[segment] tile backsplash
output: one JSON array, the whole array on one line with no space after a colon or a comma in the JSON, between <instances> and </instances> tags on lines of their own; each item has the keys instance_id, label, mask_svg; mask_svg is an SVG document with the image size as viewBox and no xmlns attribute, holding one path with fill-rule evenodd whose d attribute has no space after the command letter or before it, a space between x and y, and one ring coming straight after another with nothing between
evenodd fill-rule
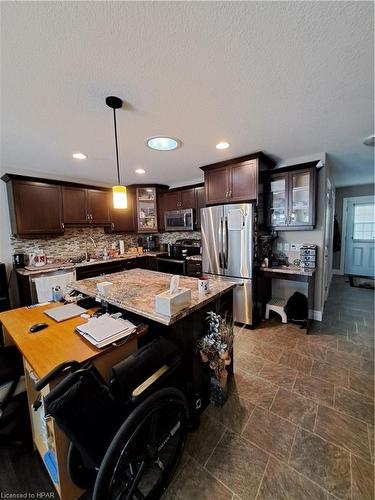
<instances>
[{"instance_id":1,"label":"tile backsplash","mask_svg":"<svg viewBox=\"0 0 375 500\"><path fill-rule=\"evenodd\" d=\"M65 228L64 235L53 237L49 237L34 239L22 239L11 236L11 242L12 254L19 253L29 254L38 251L42 251L48 256L65 260L73 257L77 257L85 253L85 237L92 236L98 248L94 249L92 243L88 241L88 249L90 253L102 254L105 248L110 249L114 243L118 249L118 240L124 240L125 244L125 252L131 247L137 246L138 234L105 234L103 227L92 227L90 228ZM200 239L200 232L196 231L192 232L167 232L158 234L159 243L175 242L176 239L185 238L193 238Z\"/></svg>"}]
</instances>

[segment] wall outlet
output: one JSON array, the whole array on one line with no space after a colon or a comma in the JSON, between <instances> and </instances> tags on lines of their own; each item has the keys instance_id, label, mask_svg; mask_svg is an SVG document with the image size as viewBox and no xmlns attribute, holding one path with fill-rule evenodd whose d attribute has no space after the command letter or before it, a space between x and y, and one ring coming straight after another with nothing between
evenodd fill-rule
<instances>
[{"instance_id":1,"label":"wall outlet","mask_svg":"<svg viewBox=\"0 0 375 500\"><path fill-rule=\"evenodd\" d=\"M297 244L293 243L291 243L290 246L290 250L293 251L297 251Z\"/></svg>"},{"instance_id":2,"label":"wall outlet","mask_svg":"<svg viewBox=\"0 0 375 500\"><path fill-rule=\"evenodd\" d=\"M284 243L284 251L290 251L290 244L288 243Z\"/></svg>"},{"instance_id":3,"label":"wall outlet","mask_svg":"<svg viewBox=\"0 0 375 500\"><path fill-rule=\"evenodd\" d=\"M283 244L281 243L277 243L277 249L278 251L282 251L283 249Z\"/></svg>"}]
</instances>

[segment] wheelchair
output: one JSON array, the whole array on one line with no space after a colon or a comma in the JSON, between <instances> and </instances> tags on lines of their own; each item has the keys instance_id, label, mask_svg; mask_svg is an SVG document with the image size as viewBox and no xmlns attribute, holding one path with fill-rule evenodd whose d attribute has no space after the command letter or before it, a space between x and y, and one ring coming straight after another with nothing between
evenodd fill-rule
<instances>
[{"instance_id":1,"label":"wheelchair","mask_svg":"<svg viewBox=\"0 0 375 500\"><path fill-rule=\"evenodd\" d=\"M68 456L68 471L73 482L80 488L91 491L94 500L135 499L157 499L162 496L173 476L182 454L188 430L194 427L196 422L196 401L192 401L183 368L183 356L172 341L159 337L113 367L111 377L108 384L91 363L82 364L74 361L62 363L35 384L38 391L63 374L67 375L43 398L45 418L52 417L70 441Z\"/></svg>"}]
</instances>

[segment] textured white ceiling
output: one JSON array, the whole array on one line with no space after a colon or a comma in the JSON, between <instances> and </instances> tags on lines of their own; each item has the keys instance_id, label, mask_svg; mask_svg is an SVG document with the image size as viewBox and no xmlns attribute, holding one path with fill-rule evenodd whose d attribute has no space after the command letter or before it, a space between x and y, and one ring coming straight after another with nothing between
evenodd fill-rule
<instances>
[{"instance_id":1,"label":"textured white ceiling","mask_svg":"<svg viewBox=\"0 0 375 500\"><path fill-rule=\"evenodd\" d=\"M148 181L177 184L201 178L200 165L261 150L280 161L326 151L331 159L337 185L359 184L372 181L373 149L362 145L363 138L373 133L373 2L300 2L1 2L2 25L1 98L2 138L1 171L31 172L49 176L113 183L115 176L112 114L104 103L106 95L118 95L128 103L118 114L122 176L125 182ZM144 144L147 137L161 134L174 136L183 140L183 148L173 152L157 152L147 149ZM232 146L228 151L215 151L215 143L226 139ZM88 159L80 162L70 158L74 151L86 152ZM144 168L148 173L142 178L133 172L137 168Z\"/></svg>"}]
</instances>

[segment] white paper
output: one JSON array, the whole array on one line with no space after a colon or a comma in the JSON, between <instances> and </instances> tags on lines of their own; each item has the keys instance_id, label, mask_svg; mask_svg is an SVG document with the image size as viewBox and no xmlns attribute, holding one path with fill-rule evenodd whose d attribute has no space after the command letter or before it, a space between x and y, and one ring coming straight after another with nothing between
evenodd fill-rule
<instances>
[{"instance_id":1,"label":"white paper","mask_svg":"<svg viewBox=\"0 0 375 500\"><path fill-rule=\"evenodd\" d=\"M243 226L243 213L241 209L234 209L229 211L228 212L228 230L241 230Z\"/></svg>"},{"instance_id":2,"label":"white paper","mask_svg":"<svg viewBox=\"0 0 375 500\"><path fill-rule=\"evenodd\" d=\"M171 295L177 292L179 285L179 276L175 275L174 274L171 278L170 285L170 293Z\"/></svg>"}]
</instances>

